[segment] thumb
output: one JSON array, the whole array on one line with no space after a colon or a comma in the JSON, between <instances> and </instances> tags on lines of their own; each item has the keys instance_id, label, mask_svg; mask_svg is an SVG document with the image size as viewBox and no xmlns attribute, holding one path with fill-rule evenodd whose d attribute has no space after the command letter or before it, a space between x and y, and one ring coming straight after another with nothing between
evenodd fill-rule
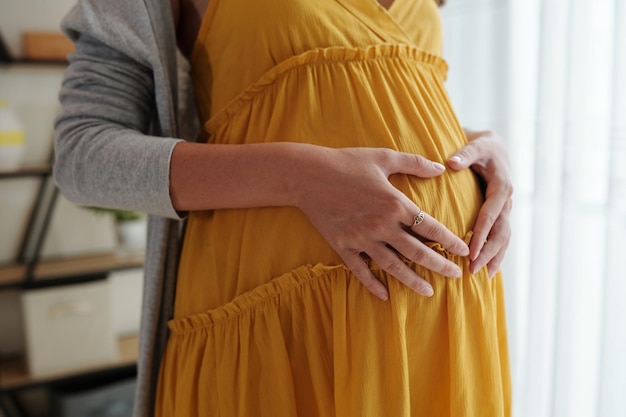
<instances>
[{"instance_id":1,"label":"thumb","mask_svg":"<svg viewBox=\"0 0 626 417\"><path fill-rule=\"evenodd\" d=\"M432 161L422 156L414 154L399 152L395 152L393 158L390 158L388 169L388 176L395 173L412 175L422 178L428 178L435 177L442 174L445 170L445 166L440 163Z\"/></svg>"},{"instance_id":2,"label":"thumb","mask_svg":"<svg viewBox=\"0 0 626 417\"><path fill-rule=\"evenodd\" d=\"M447 160L447 165L451 168L455 170L459 170L464 169L469 167L476 162L479 156L477 147L471 142L470 143L457 151Z\"/></svg>"}]
</instances>

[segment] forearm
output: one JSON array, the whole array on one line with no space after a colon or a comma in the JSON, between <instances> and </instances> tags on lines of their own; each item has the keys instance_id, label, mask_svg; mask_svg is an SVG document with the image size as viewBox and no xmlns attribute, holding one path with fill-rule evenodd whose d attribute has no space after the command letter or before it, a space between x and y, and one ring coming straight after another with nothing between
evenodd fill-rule
<instances>
[{"instance_id":1,"label":"forearm","mask_svg":"<svg viewBox=\"0 0 626 417\"><path fill-rule=\"evenodd\" d=\"M192 210L278 206L293 206L299 208L318 231L368 289L384 300L389 296L384 286L377 280L364 262L361 253L366 253L387 271L413 290L426 295L433 295L432 286L399 259L396 252L444 276L461 276L461 271L457 265L424 245L414 234L439 242L452 253L465 257L470 250L463 241L430 216L426 216L423 224L410 222L421 211L414 202L389 182L389 175L401 174L430 178L440 175L446 168L420 156L377 148L332 148L296 143L279 143L240 145L211 145L180 143L174 147L170 169L170 191L174 205L179 210Z\"/></svg>"},{"instance_id":2,"label":"forearm","mask_svg":"<svg viewBox=\"0 0 626 417\"><path fill-rule=\"evenodd\" d=\"M305 179L299 179L309 170L302 165L310 166L322 158L323 148L311 145L292 143L272 143L241 145L224 145L202 144L182 142L176 145L172 155L170 173L170 192L174 206L177 210L186 211L228 208L240 208L296 205L297 196L295 184Z\"/></svg>"}]
</instances>

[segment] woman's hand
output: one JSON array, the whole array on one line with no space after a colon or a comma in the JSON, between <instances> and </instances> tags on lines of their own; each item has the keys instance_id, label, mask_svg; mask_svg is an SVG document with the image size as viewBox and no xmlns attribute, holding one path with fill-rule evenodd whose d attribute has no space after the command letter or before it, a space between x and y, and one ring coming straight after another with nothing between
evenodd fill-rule
<instances>
[{"instance_id":1,"label":"woman's hand","mask_svg":"<svg viewBox=\"0 0 626 417\"><path fill-rule=\"evenodd\" d=\"M510 177L508 155L502 141L498 135L490 131L472 131L464 129L469 143L448 159L448 165L456 171L470 167L486 182L485 202L479 212L469 247L471 263L470 272L474 273L487 264L491 279L499 269L510 240L511 232L509 221L509 216L512 206L512 197L513 189Z\"/></svg>"},{"instance_id":2,"label":"woman's hand","mask_svg":"<svg viewBox=\"0 0 626 417\"><path fill-rule=\"evenodd\" d=\"M445 167L417 155L376 148L352 148L336 149L303 143L281 142L241 145L211 145L181 142L173 149L170 175L170 191L175 209L180 211L231 208L294 206L299 208L334 249L353 273L373 293L383 299L389 298L387 290L374 276L362 257L364 252L383 269L417 292L428 296L433 294L432 286L401 260L398 253L422 266L447 277L459 277L461 272L458 266L424 244L418 237L439 243L450 252L466 257L470 252L466 243L426 213L421 221L418 206L388 181L391 174L404 174L427 178L438 176L445 171Z\"/></svg>"},{"instance_id":3,"label":"woman's hand","mask_svg":"<svg viewBox=\"0 0 626 417\"><path fill-rule=\"evenodd\" d=\"M388 179L391 174L406 174L426 178L435 177L444 172L445 167L417 155L402 153L385 149L357 148L335 149L319 147L302 161L297 172L302 175L292 180L290 187L298 197L295 203L341 257L346 265L363 284L374 294L384 300L388 298L388 291L374 276L361 255L365 253L383 269L420 294L431 296L434 292L429 283L419 276L400 259L397 253L435 272L448 277L461 277L461 271L458 266L431 249L413 235L418 235L430 241L438 242L451 252L463 256L469 255L469 246L444 226L426 213L422 222L415 220L420 210L410 199L391 184Z\"/></svg>"}]
</instances>

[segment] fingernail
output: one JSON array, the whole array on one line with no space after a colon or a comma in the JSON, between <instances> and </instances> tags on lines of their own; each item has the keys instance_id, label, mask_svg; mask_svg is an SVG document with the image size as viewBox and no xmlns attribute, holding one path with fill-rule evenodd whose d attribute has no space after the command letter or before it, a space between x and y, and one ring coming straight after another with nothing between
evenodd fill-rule
<instances>
[{"instance_id":1,"label":"fingernail","mask_svg":"<svg viewBox=\"0 0 626 417\"><path fill-rule=\"evenodd\" d=\"M445 171L445 166L439 163L435 162L433 162L433 165L435 169L441 172Z\"/></svg>"},{"instance_id":2,"label":"fingernail","mask_svg":"<svg viewBox=\"0 0 626 417\"><path fill-rule=\"evenodd\" d=\"M424 289L423 295L429 297L433 296L434 292L433 288L429 286Z\"/></svg>"},{"instance_id":3,"label":"fingernail","mask_svg":"<svg viewBox=\"0 0 626 417\"><path fill-rule=\"evenodd\" d=\"M450 158L450 161L453 161L457 163L462 163L463 159L460 155L455 155Z\"/></svg>"},{"instance_id":4,"label":"fingernail","mask_svg":"<svg viewBox=\"0 0 626 417\"><path fill-rule=\"evenodd\" d=\"M388 293L384 292L386 293L382 293L378 294L378 296L381 300L386 301L390 298L389 297Z\"/></svg>"}]
</instances>

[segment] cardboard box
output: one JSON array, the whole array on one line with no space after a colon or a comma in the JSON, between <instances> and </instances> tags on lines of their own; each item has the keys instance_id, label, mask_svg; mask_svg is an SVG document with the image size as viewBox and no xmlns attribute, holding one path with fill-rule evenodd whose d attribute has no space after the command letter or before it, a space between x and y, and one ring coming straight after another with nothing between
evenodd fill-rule
<instances>
[{"instance_id":1,"label":"cardboard box","mask_svg":"<svg viewBox=\"0 0 626 417\"><path fill-rule=\"evenodd\" d=\"M108 280L97 281L97 282L25 291L22 296L22 305L24 318L28 365L30 373L34 377L55 375L91 369L109 364L117 359L117 349L112 322L110 287Z\"/></svg>"},{"instance_id":2,"label":"cardboard box","mask_svg":"<svg viewBox=\"0 0 626 417\"><path fill-rule=\"evenodd\" d=\"M25 32L23 35L23 58L29 60L56 61L63 61L67 60L67 55L75 51L73 43L61 32Z\"/></svg>"}]
</instances>

